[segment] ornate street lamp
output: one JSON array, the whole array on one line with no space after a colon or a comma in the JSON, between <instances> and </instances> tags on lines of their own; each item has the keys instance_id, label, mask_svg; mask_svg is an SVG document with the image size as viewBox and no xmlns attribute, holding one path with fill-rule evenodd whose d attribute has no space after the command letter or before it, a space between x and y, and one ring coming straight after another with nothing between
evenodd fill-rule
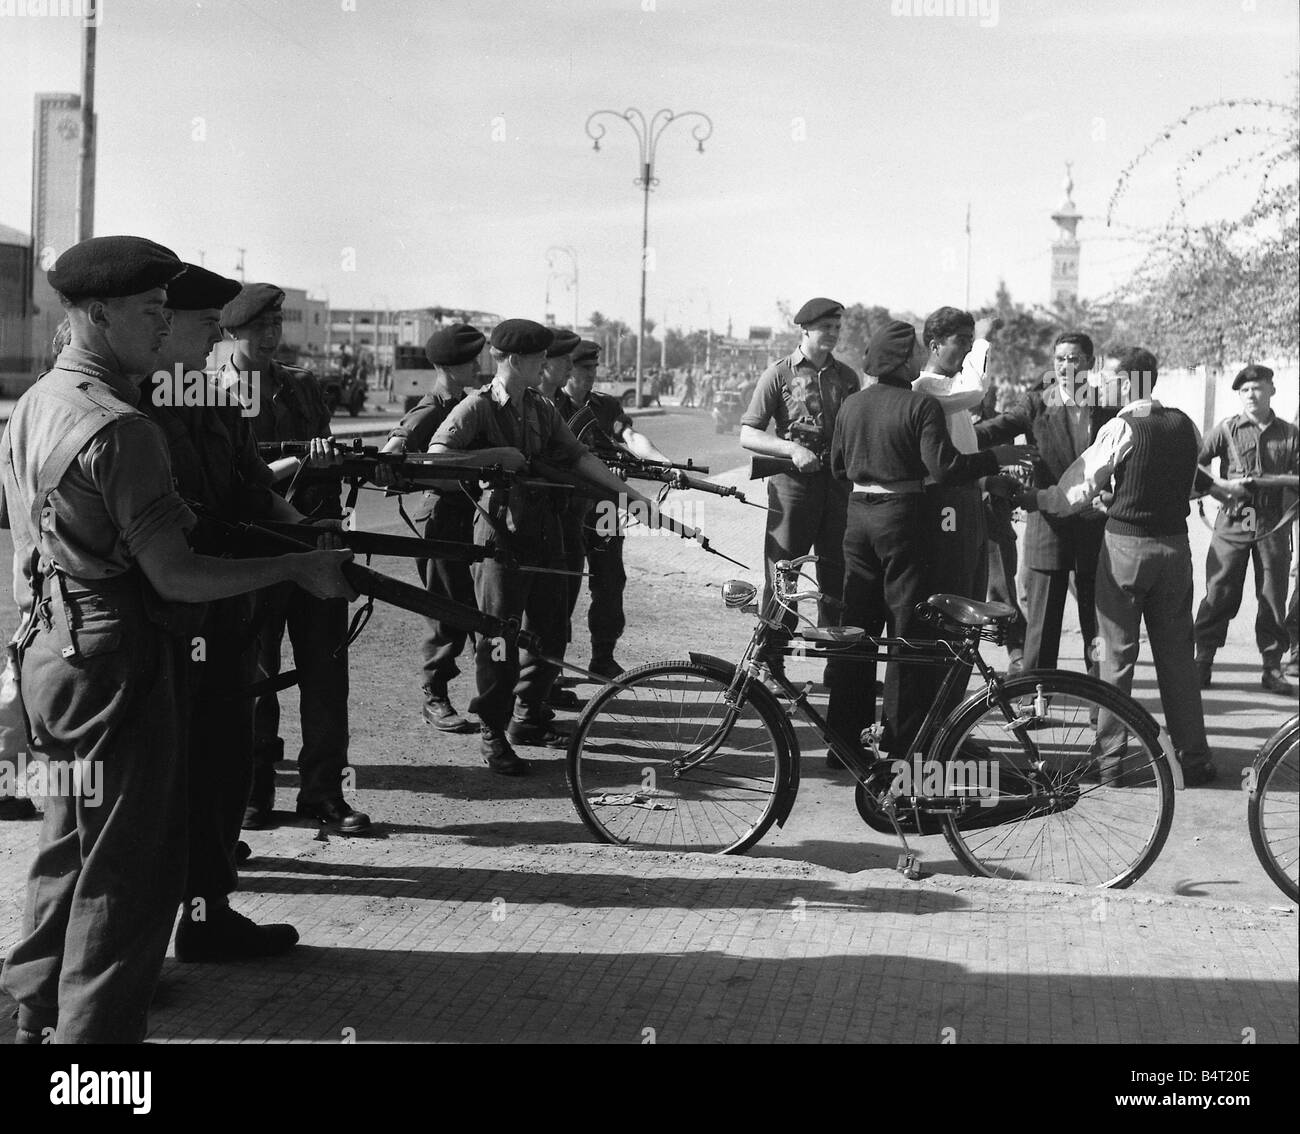
<instances>
[{"instance_id":1,"label":"ornate street lamp","mask_svg":"<svg viewBox=\"0 0 1300 1134\"><path fill-rule=\"evenodd\" d=\"M659 139L669 124L689 118L702 120L691 128L699 150L702 154L705 141L711 136L713 125L711 119L701 112L691 111L678 114L666 109L658 110L649 121L639 109L631 108L621 113L608 110L594 111L587 120L585 130L594 143L593 148L599 152L600 141L608 131L596 119L608 115L623 121L634 131L639 145L639 175L633 183L643 190L643 212L639 323L637 330L636 388L636 404L640 407L642 398L643 354L646 312L646 267L648 243L648 206L650 190L659 183L654 174L655 155Z\"/></svg>"}]
</instances>

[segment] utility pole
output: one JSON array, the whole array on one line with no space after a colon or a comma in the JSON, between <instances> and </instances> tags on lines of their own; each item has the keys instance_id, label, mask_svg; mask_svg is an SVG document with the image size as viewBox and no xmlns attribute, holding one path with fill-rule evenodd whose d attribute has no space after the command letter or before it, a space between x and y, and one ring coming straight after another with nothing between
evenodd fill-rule
<instances>
[{"instance_id":1,"label":"utility pole","mask_svg":"<svg viewBox=\"0 0 1300 1134\"><path fill-rule=\"evenodd\" d=\"M965 298L965 309L970 310L971 292L971 206L968 200L965 229L966 237L966 275Z\"/></svg>"},{"instance_id":2,"label":"utility pole","mask_svg":"<svg viewBox=\"0 0 1300 1134\"><path fill-rule=\"evenodd\" d=\"M245 265L244 263L246 248L237 248L239 255L237 269L241 283L245 283Z\"/></svg>"},{"instance_id":3,"label":"utility pole","mask_svg":"<svg viewBox=\"0 0 1300 1134\"><path fill-rule=\"evenodd\" d=\"M78 240L83 241L93 236L96 169L96 150L94 96L97 28L95 20L87 20L83 29L81 117L82 125L78 211Z\"/></svg>"}]
</instances>

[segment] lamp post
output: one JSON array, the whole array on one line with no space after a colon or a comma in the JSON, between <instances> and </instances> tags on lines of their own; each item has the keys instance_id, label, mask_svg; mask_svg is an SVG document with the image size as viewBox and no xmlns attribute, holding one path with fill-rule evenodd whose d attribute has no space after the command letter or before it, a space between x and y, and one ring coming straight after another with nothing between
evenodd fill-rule
<instances>
[{"instance_id":1,"label":"lamp post","mask_svg":"<svg viewBox=\"0 0 1300 1134\"><path fill-rule=\"evenodd\" d=\"M608 131L597 119L607 115L624 121L637 137L639 148L639 175L633 183L643 190L643 223L642 227L639 318L637 331L636 390L636 404L640 407L642 396L643 360L646 306L646 267L648 243L648 205L651 188L659 182L653 173L658 140L671 123L693 117L702 120L691 128L699 150L702 154L704 141L711 136L713 125L711 119L701 112L689 111L678 114L666 109L657 110L648 122L640 109L630 108L622 113L601 109L589 115L585 127L587 135L593 139L593 148L599 152L600 141Z\"/></svg>"},{"instance_id":2,"label":"lamp post","mask_svg":"<svg viewBox=\"0 0 1300 1134\"><path fill-rule=\"evenodd\" d=\"M573 331L577 332L579 325L579 296L578 292L579 280L578 261L576 251L570 246L551 246L546 252L548 267L552 273L559 275L555 271L555 254L562 254L569 257L572 267L571 276L559 276L572 289L574 297L574 314ZM549 290L549 276L548 278L548 292Z\"/></svg>"}]
</instances>

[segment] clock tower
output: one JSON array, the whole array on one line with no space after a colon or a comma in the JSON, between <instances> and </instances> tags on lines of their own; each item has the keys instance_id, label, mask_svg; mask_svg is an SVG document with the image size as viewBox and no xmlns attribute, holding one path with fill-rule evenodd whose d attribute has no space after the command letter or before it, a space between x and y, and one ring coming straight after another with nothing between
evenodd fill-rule
<instances>
[{"instance_id":1,"label":"clock tower","mask_svg":"<svg viewBox=\"0 0 1300 1134\"><path fill-rule=\"evenodd\" d=\"M1050 292L1050 304L1054 305L1078 299L1078 285L1080 244L1075 234L1081 216L1073 200L1072 162L1067 162L1064 184L1065 199L1051 216L1058 229L1057 237L1052 244L1052 258Z\"/></svg>"}]
</instances>

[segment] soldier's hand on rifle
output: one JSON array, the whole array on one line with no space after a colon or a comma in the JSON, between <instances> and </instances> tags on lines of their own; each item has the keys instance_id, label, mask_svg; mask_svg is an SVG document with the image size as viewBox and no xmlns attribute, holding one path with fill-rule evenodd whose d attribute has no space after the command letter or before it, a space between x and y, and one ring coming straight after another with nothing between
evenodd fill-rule
<instances>
[{"instance_id":1,"label":"soldier's hand on rifle","mask_svg":"<svg viewBox=\"0 0 1300 1134\"><path fill-rule=\"evenodd\" d=\"M392 488L400 486L403 482L398 469L394 464L379 462L375 468L372 480L377 486L385 488ZM391 454L399 457L404 455L405 449L403 438L398 437L388 440L380 450L380 454Z\"/></svg>"},{"instance_id":2,"label":"soldier's hand on rifle","mask_svg":"<svg viewBox=\"0 0 1300 1134\"><path fill-rule=\"evenodd\" d=\"M342 463L344 455L336 449L332 438L324 437L310 438L308 443L309 451L307 457L303 460L303 464L312 468L325 468Z\"/></svg>"},{"instance_id":3,"label":"soldier's hand on rifle","mask_svg":"<svg viewBox=\"0 0 1300 1134\"><path fill-rule=\"evenodd\" d=\"M320 533L317 539L317 548L324 550L335 550L345 547L342 539L343 523L342 519L323 519L310 522L311 526L317 529Z\"/></svg>"},{"instance_id":4,"label":"soldier's hand on rifle","mask_svg":"<svg viewBox=\"0 0 1300 1134\"><path fill-rule=\"evenodd\" d=\"M358 597L357 592L342 574L341 568L353 559L353 553L346 549L336 550L320 550L298 554L293 557L295 561L294 581L317 598L325 599L343 597L350 602Z\"/></svg>"},{"instance_id":5,"label":"soldier's hand on rifle","mask_svg":"<svg viewBox=\"0 0 1300 1134\"><path fill-rule=\"evenodd\" d=\"M798 472L803 473L818 471L822 465L816 453L802 445L796 444L790 456Z\"/></svg>"}]
</instances>

